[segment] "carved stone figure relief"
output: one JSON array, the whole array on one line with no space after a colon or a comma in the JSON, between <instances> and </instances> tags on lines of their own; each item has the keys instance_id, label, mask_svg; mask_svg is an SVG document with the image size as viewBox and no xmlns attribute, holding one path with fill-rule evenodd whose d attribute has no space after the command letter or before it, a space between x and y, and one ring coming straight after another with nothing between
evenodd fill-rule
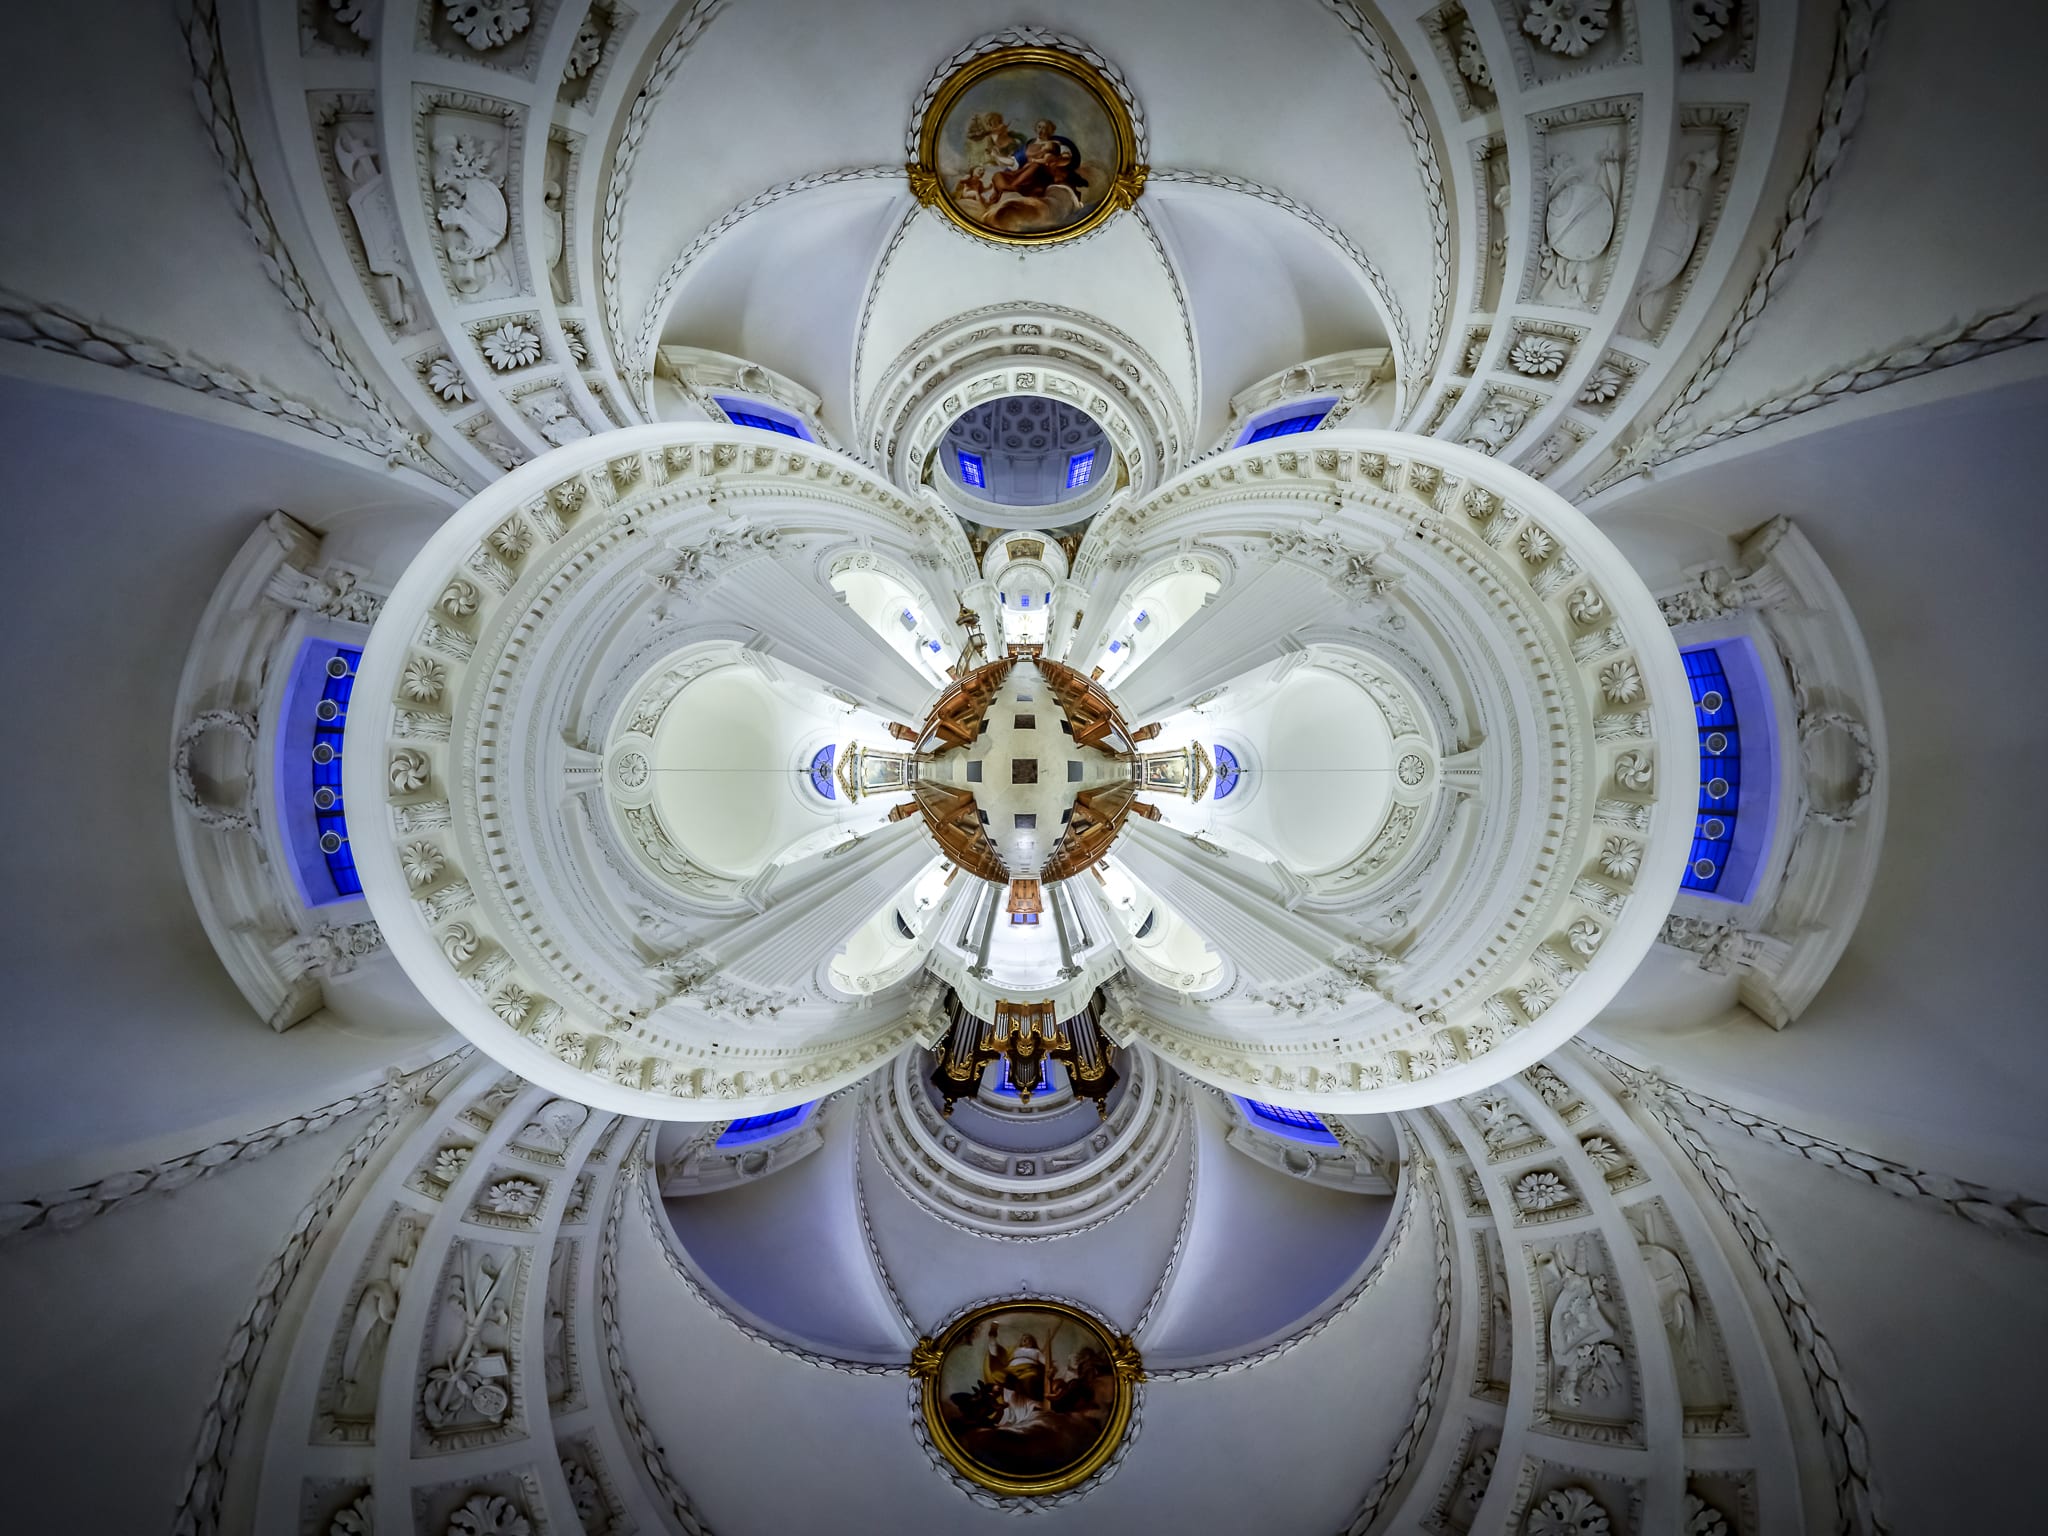
<instances>
[{"instance_id":1,"label":"carved stone figure relief","mask_svg":"<svg viewBox=\"0 0 2048 1536\"><path fill-rule=\"evenodd\" d=\"M1632 179L1629 163L1633 153L1639 104L1634 97L1587 103L1531 118L1538 179L1531 210L1536 222L1520 290L1521 300L1592 310L1599 307L1612 273L1619 237L1626 222Z\"/></svg>"},{"instance_id":2,"label":"carved stone figure relief","mask_svg":"<svg viewBox=\"0 0 2048 1536\"><path fill-rule=\"evenodd\" d=\"M1485 259L1480 266L1476 307L1485 311L1497 310L1505 288L1506 260L1511 231L1509 216L1513 199L1505 141L1498 136L1482 141L1475 152L1478 199L1477 225L1485 240Z\"/></svg>"},{"instance_id":3,"label":"carved stone figure relief","mask_svg":"<svg viewBox=\"0 0 2048 1536\"><path fill-rule=\"evenodd\" d=\"M429 329L431 322L419 300L419 287L399 224L391 181L383 161L374 98L366 94L334 94L312 98L316 140L323 159L322 168L342 238L379 319L393 336L417 335Z\"/></svg>"},{"instance_id":4,"label":"carved stone figure relief","mask_svg":"<svg viewBox=\"0 0 2048 1536\"><path fill-rule=\"evenodd\" d=\"M426 157L430 200L445 277L455 297L469 302L512 298L526 291L517 269L512 231L512 212L506 193L508 170L516 165L520 136L515 109L487 98L460 97L428 111L420 127Z\"/></svg>"},{"instance_id":5,"label":"carved stone figure relief","mask_svg":"<svg viewBox=\"0 0 2048 1536\"><path fill-rule=\"evenodd\" d=\"M1535 1291L1537 1356L1535 1425L1546 1433L1601 1443L1641 1445L1643 1431L1633 1346L1626 1313L1605 1242L1598 1233L1580 1233L1545 1244L1524 1244L1524 1260Z\"/></svg>"},{"instance_id":6,"label":"carved stone figure relief","mask_svg":"<svg viewBox=\"0 0 2048 1536\"><path fill-rule=\"evenodd\" d=\"M543 209L540 234L540 264L547 273L553 298L558 305L573 302L565 238L565 210L571 187L573 149L571 141L559 131L550 131L543 177Z\"/></svg>"},{"instance_id":7,"label":"carved stone figure relief","mask_svg":"<svg viewBox=\"0 0 2048 1536\"><path fill-rule=\"evenodd\" d=\"M382 1371L390 1335L425 1225L423 1216L397 1212L389 1218L366 1260L352 1300L342 1315L342 1326L330 1351L321 1394L316 1434L325 1441L372 1444Z\"/></svg>"},{"instance_id":8,"label":"carved stone figure relief","mask_svg":"<svg viewBox=\"0 0 2048 1536\"><path fill-rule=\"evenodd\" d=\"M1511 1386L1513 1357L1511 1308L1513 1303L1499 1234L1491 1226L1478 1228L1473 1235L1476 1280L1478 1284L1477 1329L1472 1395L1487 1401L1505 1402Z\"/></svg>"},{"instance_id":9,"label":"carved stone figure relief","mask_svg":"<svg viewBox=\"0 0 2048 1536\"><path fill-rule=\"evenodd\" d=\"M1678 165L1660 203L1636 285L1616 332L1619 336L1661 343L1688 292L1709 244L1732 179L1744 108L1734 106L1682 108Z\"/></svg>"},{"instance_id":10,"label":"carved stone figure relief","mask_svg":"<svg viewBox=\"0 0 2048 1536\"><path fill-rule=\"evenodd\" d=\"M1641 1260L1655 1287L1659 1316L1679 1386L1687 1434L1731 1434L1743 1432L1743 1418L1736 1400L1733 1374L1709 1297L1698 1283L1688 1254L1662 1199L1651 1199L1627 1208L1625 1215L1636 1238Z\"/></svg>"},{"instance_id":11,"label":"carved stone figure relief","mask_svg":"<svg viewBox=\"0 0 2048 1536\"><path fill-rule=\"evenodd\" d=\"M462 1238L452 1245L423 1345L414 1450L423 1455L496 1443L525 1434L516 1365L518 1351L517 1330L532 1250Z\"/></svg>"},{"instance_id":12,"label":"carved stone figure relief","mask_svg":"<svg viewBox=\"0 0 2048 1536\"><path fill-rule=\"evenodd\" d=\"M570 1317L574 1308L576 1276L578 1271L578 1244L570 1238L557 1238L552 1248L547 1276L543 1334L543 1360L550 1412L559 1413L581 1405L581 1392Z\"/></svg>"}]
</instances>

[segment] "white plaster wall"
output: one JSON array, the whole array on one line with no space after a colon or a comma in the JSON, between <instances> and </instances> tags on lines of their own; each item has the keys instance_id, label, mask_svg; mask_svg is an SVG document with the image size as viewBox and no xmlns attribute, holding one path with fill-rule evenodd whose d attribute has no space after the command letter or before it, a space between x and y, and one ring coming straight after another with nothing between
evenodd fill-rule
<instances>
[{"instance_id":1,"label":"white plaster wall","mask_svg":"<svg viewBox=\"0 0 2048 1536\"><path fill-rule=\"evenodd\" d=\"M1695 413L1700 422L1730 415L1850 364L2043 292L2041 252L2048 239L2048 207L2036 193L2040 165L2048 153L2048 120L2039 109L2041 9L2029 0L1898 0L1891 5L1867 80L1865 108L1818 228L1805 241L1763 322ZM1791 117L1787 134L1802 154L1817 114L1805 110ZM1766 200L1762 238L1768 238L1785 206L1782 197Z\"/></svg>"},{"instance_id":2,"label":"white plaster wall","mask_svg":"<svg viewBox=\"0 0 2048 1536\"><path fill-rule=\"evenodd\" d=\"M215 1388L230 1336L304 1204L369 1120L366 1112L290 1141L261 1159L228 1167L169 1196L140 1199L68 1233L31 1233L0 1248L0 1347L7 1361L0 1422L14 1468L4 1521L12 1531L163 1532L191 1471L202 1410Z\"/></svg>"},{"instance_id":3,"label":"white plaster wall","mask_svg":"<svg viewBox=\"0 0 2048 1536\"><path fill-rule=\"evenodd\" d=\"M854 1129L859 1117L858 1102L849 1096L822 1108L826 1145L788 1168L729 1190L665 1201L665 1211L687 1254L707 1278L757 1322L822 1350L881 1356L900 1348L901 1327L877 1282L859 1224L854 1185Z\"/></svg>"},{"instance_id":4,"label":"white plaster wall","mask_svg":"<svg viewBox=\"0 0 2048 1536\"><path fill-rule=\"evenodd\" d=\"M7 18L9 53L21 63L0 99L0 204L9 210L9 234L0 245L0 284L210 360L230 364L341 419L361 424L368 418L301 334L296 319L264 272L257 250L229 200L222 171L193 101L193 72L174 5L118 0L80 0L60 6L9 7ZM243 107L245 132L257 118Z\"/></svg>"},{"instance_id":5,"label":"white plaster wall","mask_svg":"<svg viewBox=\"0 0 2048 1536\"><path fill-rule=\"evenodd\" d=\"M173 841L168 767L175 691L195 623L228 561L262 516L281 506L314 527L344 527L359 545L411 550L440 513L390 482L269 441L138 405L0 379L8 443L0 458L0 498L18 535L9 563L0 638L12 666L13 749L0 756L0 803L7 807L9 872L0 931L0 973L8 978L7 1072L0 1076L0 1160L8 1186L39 1190L98 1175L137 1143L169 1156L332 1099L341 1083L406 1057L445 1031L425 1009L381 1008L351 1028L318 1019L276 1035L254 1015L214 956L184 886Z\"/></svg>"},{"instance_id":6,"label":"white plaster wall","mask_svg":"<svg viewBox=\"0 0 2048 1536\"><path fill-rule=\"evenodd\" d=\"M1708 1125L1707 1138L1782 1249L1835 1353L1851 1403L1867 1424L1870 1462L1883 1516L1899 1533L2015 1532L2038 1527L2038 1366L2048 1355L2048 1240L1993 1233L1924 1203L1911 1202L1755 1141L1730 1127Z\"/></svg>"},{"instance_id":7,"label":"white plaster wall","mask_svg":"<svg viewBox=\"0 0 2048 1536\"><path fill-rule=\"evenodd\" d=\"M830 1530L838 1536L899 1536L902 1532L992 1533L1018 1530L1016 1514L976 1506L931 1466L913 1434L909 1385L904 1377L855 1377L790 1359L749 1340L693 1303L629 1208L619 1256L622 1325L642 1408L706 1525L730 1536L793 1530ZM1307 1347L1245 1371L1208 1381L1147 1383L1137 1437L1116 1474L1041 1523L1074 1536L1184 1536L1196 1532L1313 1532L1341 1529L1388 1459L1426 1365L1433 1303L1433 1257L1426 1218L1368 1295ZM1100 1274L1085 1261L1072 1258L1050 1272L1065 1292L1083 1291ZM933 1252L927 1284L963 1280L949 1258ZM1014 1248L979 1239L1001 1259ZM1060 1253L1065 1241L1031 1247Z\"/></svg>"},{"instance_id":8,"label":"white plaster wall","mask_svg":"<svg viewBox=\"0 0 2048 1536\"><path fill-rule=\"evenodd\" d=\"M1843 960L1806 1015L1781 1034L1759 1025L1672 1031L1646 1006L1614 1033L1675 1078L1796 1125L1930 1169L2037 1192L2048 1189L2048 1139L2041 1132L2042 1006L2033 960L2040 946L2043 836L2037 811L2048 725L2038 700L2048 626L2038 589L2048 550L2033 443L2048 402L2048 382L2038 381L1845 424L1647 487L1601 518L1627 549L1639 527L1667 541L1672 520L1735 532L1782 513L1795 519L1839 580L1871 650L1890 737L1888 827L1875 890Z\"/></svg>"}]
</instances>

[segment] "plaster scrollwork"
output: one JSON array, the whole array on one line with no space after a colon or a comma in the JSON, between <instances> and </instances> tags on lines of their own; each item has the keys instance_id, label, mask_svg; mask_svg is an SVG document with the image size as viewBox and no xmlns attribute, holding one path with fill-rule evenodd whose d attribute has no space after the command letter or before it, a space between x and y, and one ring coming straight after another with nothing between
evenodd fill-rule
<instances>
[{"instance_id":1,"label":"plaster scrollwork","mask_svg":"<svg viewBox=\"0 0 2048 1536\"><path fill-rule=\"evenodd\" d=\"M1382 555L1361 550L1347 543L1340 530L1309 524L1298 530L1283 530L1272 535L1269 542L1274 554L1298 561L1326 574L1333 590L1353 606L1386 596L1402 578L1377 564Z\"/></svg>"}]
</instances>

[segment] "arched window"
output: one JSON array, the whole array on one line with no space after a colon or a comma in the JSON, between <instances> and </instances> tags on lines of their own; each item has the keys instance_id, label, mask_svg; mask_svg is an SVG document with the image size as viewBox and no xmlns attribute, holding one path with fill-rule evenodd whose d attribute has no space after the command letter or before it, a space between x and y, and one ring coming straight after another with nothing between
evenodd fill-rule
<instances>
[{"instance_id":1,"label":"arched window","mask_svg":"<svg viewBox=\"0 0 2048 1536\"><path fill-rule=\"evenodd\" d=\"M274 771L280 825L300 892L309 908L361 898L362 886L355 867L342 796L342 756L345 726L361 648L314 637L301 646L286 687Z\"/></svg>"},{"instance_id":2,"label":"arched window","mask_svg":"<svg viewBox=\"0 0 2048 1536\"><path fill-rule=\"evenodd\" d=\"M828 800L837 799L833 774L836 755L836 745L828 743L814 754L809 766L808 775L812 788L822 797Z\"/></svg>"},{"instance_id":3,"label":"arched window","mask_svg":"<svg viewBox=\"0 0 2048 1536\"><path fill-rule=\"evenodd\" d=\"M1328 414L1327 408L1290 416L1266 423L1255 428L1242 440L1246 443L1254 443L1278 437L1313 431Z\"/></svg>"},{"instance_id":4,"label":"arched window","mask_svg":"<svg viewBox=\"0 0 2048 1536\"><path fill-rule=\"evenodd\" d=\"M1215 776L1212 799L1218 802L1233 793L1239 784L1242 773L1237 757L1229 748L1219 744L1214 747L1213 754Z\"/></svg>"},{"instance_id":5,"label":"arched window","mask_svg":"<svg viewBox=\"0 0 2048 1536\"><path fill-rule=\"evenodd\" d=\"M789 435L806 441L815 440L801 419L774 406L743 398L714 396L714 401L732 424Z\"/></svg>"},{"instance_id":6,"label":"arched window","mask_svg":"<svg viewBox=\"0 0 2048 1536\"><path fill-rule=\"evenodd\" d=\"M777 1136L800 1125L815 1107L817 1100L802 1105L766 1114L734 1120L718 1138L716 1144L720 1147L743 1145Z\"/></svg>"},{"instance_id":7,"label":"arched window","mask_svg":"<svg viewBox=\"0 0 2048 1536\"><path fill-rule=\"evenodd\" d=\"M1741 798L1741 741L1733 695L1723 662L1715 648L1705 647L1682 653L1696 710L1700 758L1700 787L1695 831L1690 858L1681 885L1688 890L1709 894L1718 892L1734 843Z\"/></svg>"},{"instance_id":8,"label":"arched window","mask_svg":"<svg viewBox=\"0 0 2048 1536\"><path fill-rule=\"evenodd\" d=\"M1278 1135L1317 1145L1334 1146L1339 1144L1336 1136L1329 1131L1320 1117L1310 1112L1265 1104L1233 1094L1235 1100L1250 1120L1261 1128Z\"/></svg>"}]
</instances>

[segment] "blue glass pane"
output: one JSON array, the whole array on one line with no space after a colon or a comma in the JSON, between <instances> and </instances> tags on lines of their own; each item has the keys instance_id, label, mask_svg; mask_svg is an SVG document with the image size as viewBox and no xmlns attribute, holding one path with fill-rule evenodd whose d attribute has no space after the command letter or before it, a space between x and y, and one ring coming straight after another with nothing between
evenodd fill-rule
<instances>
[{"instance_id":1,"label":"blue glass pane","mask_svg":"<svg viewBox=\"0 0 2048 1536\"><path fill-rule=\"evenodd\" d=\"M1242 771L1233 752L1226 747L1219 745L1214 748L1214 760L1216 772L1212 799L1219 801L1233 793L1238 786Z\"/></svg>"},{"instance_id":2,"label":"blue glass pane","mask_svg":"<svg viewBox=\"0 0 2048 1536\"><path fill-rule=\"evenodd\" d=\"M307 766L313 788L315 838L319 843L337 898L363 894L350 846L341 791L342 747L349 702L361 653L360 648L336 647L331 656L346 663L346 671L338 678L328 671L316 708L315 727ZM326 668L330 658L309 650L306 660ZM322 710L319 705L333 705L332 710Z\"/></svg>"},{"instance_id":3,"label":"blue glass pane","mask_svg":"<svg viewBox=\"0 0 2048 1536\"><path fill-rule=\"evenodd\" d=\"M1248 444L1283 436L1306 432L1314 430L1328 414L1327 410L1318 410L1311 413L1294 416L1270 422L1257 428L1245 440Z\"/></svg>"},{"instance_id":4,"label":"blue glass pane","mask_svg":"<svg viewBox=\"0 0 2048 1536\"><path fill-rule=\"evenodd\" d=\"M829 744L819 749L812 759L808 771L811 784L815 791L828 800L836 798L833 774L836 752L836 744Z\"/></svg>"},{"instance_id":5,"label":"blue glass pane","mask_svg":"<svg viewBox=\"0 0 2048 1536\"><path fill-rule=\"evenodd\" d=\"M956 451L960 474L963 484L978 488L986 488L986 482L982 459L979 456Z\"/></svg>"},{"instance_id":6,"label":"blue glass pane","mask_svg":"<svg viewBox=\"0 0 2048 1536\"><path fill-rule=\"evenodd\" d=\"M994 1091L1000 1095L1012 1097L1018 1096L1018 1090L1012 1078L1009 1060L999 1059L999 1072ZM1033 1094L1050 1092L1053 1088L1049 1061L1040 1061L1037 1081L1032 1090Z\"/></svg>"},{"instance_id":7,"label":"blue glass pane","mask_svg":"<svg viewBox=\"0 0 2048 1536\"><path fill-rule=\"evenodd\" d=\"M1070 458L1066 482L1066 489L1072 490L1088 484L1092 473L1092 468L1095 457L1095 450L1091 449L1084 453L1074 455Z\"/></svg>"},{"instance_id":8,"label":"blue glass pane","mask_svg":"<svg viewBox=\"0 0 2048 1536\"><path fill-rule=\"evenodd\" d=\"M792 1108L733 1121L719 1137L716 1145L724 1147L762 1140L782 1133L799 1125L814 1107L817 1100Z\"/></svg>"},{"instance_id":9,"label":"blue glass pane","mask_svg":"<svg viewBox=\"0 0 2048 1536\"><path fill-rule=\"evenodd\" d=\"M1299 1140L1322 1145L1338 1145L1337 1139L1326 1127L1320 1117L1310 1112L1266 1104L1233 1095L1248 1116L1268 1130Z\"/></svg>"},{"instance_id":10,"label":"blue glass pane","mask_svg":"<svg viewBox=\"0 0 2048 1536\"><path fill-rule=\"evenodd\" d=\"M810 434L800 426L789 420L767 414L759 408L752 408L750 402L722 397L713 397L732 424L774 432L810 441Z\"/></svg>"},{"instance_id":11,"label":"blue glass pane","mask_svg":"<svg viewBox=\"0 0 2048 1536\"><path fill-rule=\"evenodd\" d=\"M1681 654L1695 705L1700 757L1700 789L1694 838L1682 882L1683 888L1704 893L1716 892L1732 848L1739 809L1741 782L1740 731L1726 673L1717 651L1708 646Z\"/></svg>"}]
</instances>

